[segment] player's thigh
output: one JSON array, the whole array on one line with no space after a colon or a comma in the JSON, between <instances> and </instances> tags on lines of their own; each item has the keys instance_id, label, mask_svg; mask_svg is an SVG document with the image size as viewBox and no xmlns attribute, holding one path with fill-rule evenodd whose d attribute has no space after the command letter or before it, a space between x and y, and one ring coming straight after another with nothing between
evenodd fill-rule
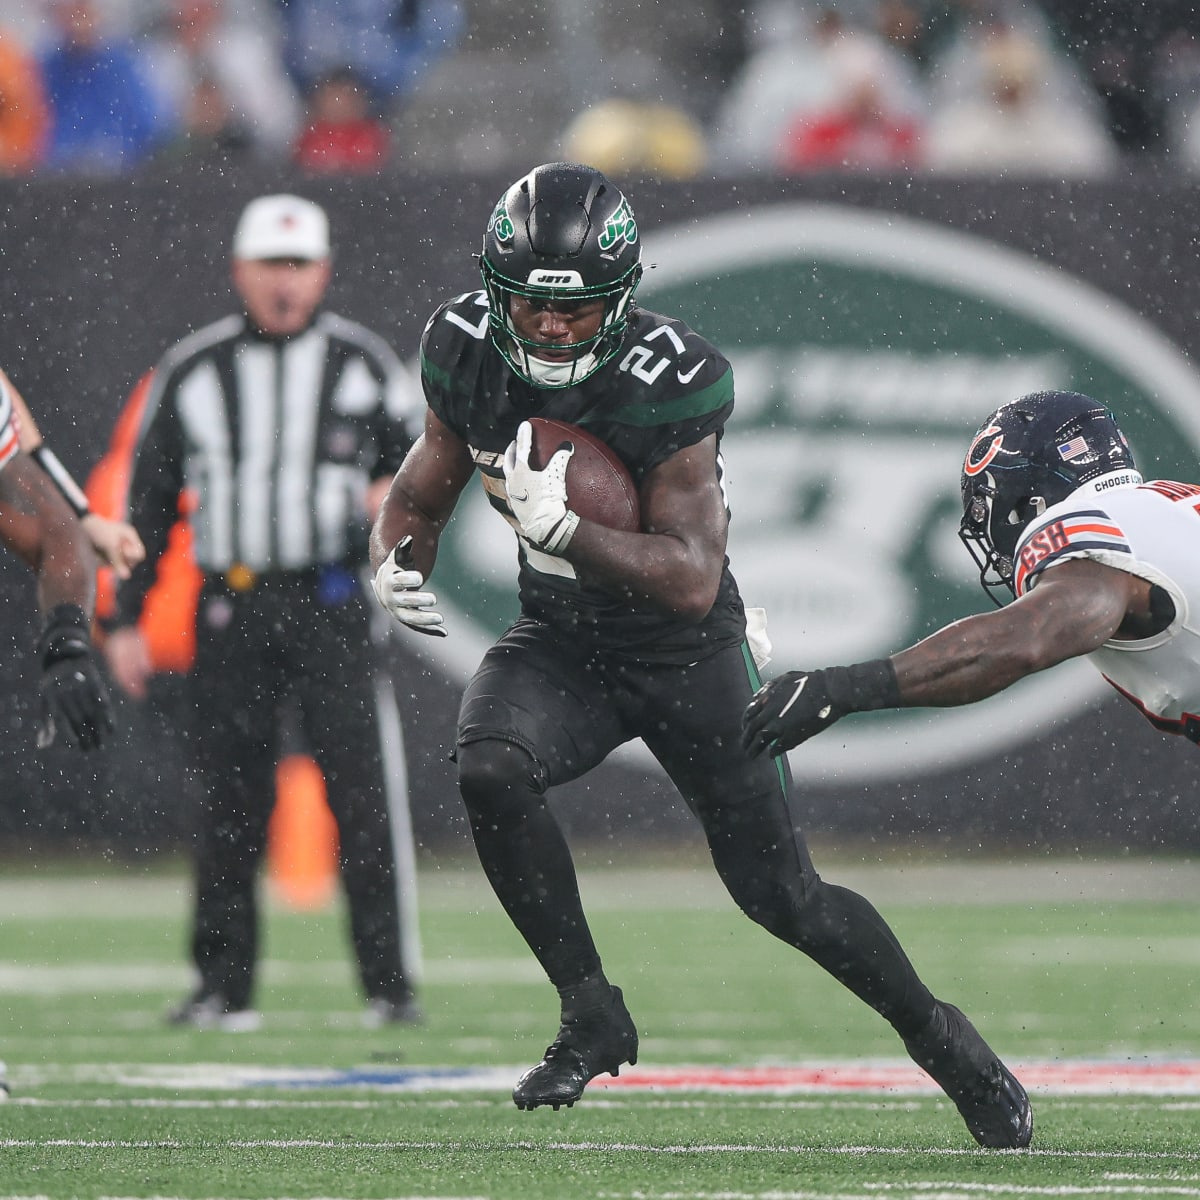
<instances>
[{"instance_id":1,"label":"player's thigh","mask_svg":"<svg viewBox=\"0 0 1200 1200\"><path fill-rule=\"evenodd\" d=\"M791 808L791 777L784 759L748 756L741 747L741 716L758 683L758 674L741 647L732 647L676 672L675 678L658 687L655 703L659 720L649 722L642 738L702 823L715 856L729 851L748 860L771 857L773 847L781 847L790 865L795 865L796 825Z\"/></svg>"},{"instance_id":2,"label":"player's thigh","mask_svg":"<svg viewBox=\"0 0 1200 1200\"><path fill-rule=\"evenodd\" d=\"M626 740L627 699L593 659L550 627L524 620L518 622L488 651L465 692L460 709L457 740L460 746L487 739L503 740L524 748L535 759L543 788L571 781L599 764L617 746Z\"/></svg>"}]
</instances>

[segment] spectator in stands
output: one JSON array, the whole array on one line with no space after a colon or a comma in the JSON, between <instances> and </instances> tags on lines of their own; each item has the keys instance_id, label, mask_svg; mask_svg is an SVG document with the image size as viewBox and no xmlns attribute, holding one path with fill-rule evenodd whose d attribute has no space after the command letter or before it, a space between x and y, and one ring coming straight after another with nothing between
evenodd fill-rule
<instances>
[{"instance_id":1,"label":"spectator in stands","mask_svg":"<svg viewBox=\"0 0 1200 1200\"><path fill-rule=\"evenodd\" d=\"M385 115L394 110L428 69L459 42L466 21L463 0L340 0L336 5L324 0L277 0L283 17L285 34L285 62L304 94L310 94L328 72L348 66L355 70L366 88L377 111Z\"/></svg>"},{"instance_id":2,"label":"spectator in stands","mask_svg":"<svg viewBox=\"0 0 1200 1200\"><path fill-rule=\"evenodd\" d=\"M955 0L950 6L950 17L942 21L926 73L932 110L939 113L968 101L976 103L990 99L994 86L994 60L1008 42L1030 46L1031 50L1017 49L1012 54L1038 54L1038 93L1047 104L1059 107L1068 120L1095 125L1104 123L1103 108L1080 63L1065 49L1053 24L1034 0Z\"/></svg>"},{"instance_id":3,"label":"spectator in stands","mask_svg":"<svg viewBox=\"0 0 1200 1200\"><path fill-rule=\"evenodd\" d=\"M658 101L646 101L623 97L612 97L587 108L571 121L561 137L561 153L565 160L589 163L606 175L619 177L631 174L641 174L679 180L693 179L706 162L707 150L704 134L696 121L680 107Z\"/></svg>"},{"instance_id":4,"label":"spectator in stands","mask_svg":"<svg viewBox=\"0 0 1200 1200\"><path fill-rule=\"evenodd\" d=\"M41 76L36 61L28 55L15 36L5 30L0 30L0 175L11 175L29 172L41 162L45 153L49 118Z\"/></svg>"},{"instance_id":5,"label":"spectator in stands","mask_svg":"<svg viewBox=\"0 0 1200 1200\"><path fill-rule=\"evenodd\" d=\"M993 29L982 49L980 67L985 94L950 103L935 112L926 140L926 160L933 169L953 173L1009 174L1063 178L1097 176L1106 173L1116 162L1116 147L1106 127L1091 107L1073 107L1052 96L1049 85L1050 63L1038 40L1017 29Z\"/></svg>"},{"instance_id":6,"label":"spectator in stands","mask_svg":"<svg viewBox=\"0 0 1200 1200\"><path fill-rule=\"evenodd\" d=\"M42 59L42 69L52 120L47 165L60 170L104 175L121 173L142 163L171 132L170 113L148 81L133 42L106 38L95 5L89 0L54 0L49 10L57 37Z\"/></svg>"},{"instance_id":7,"label":"spectator in stands","mask_svg":"<svg viewBox=\"0 0 1200 1200\"><path fill-rule=\"evenodd\" d=\"M894 124L921 120L925 106L923 86L910 60L866 27L851 24L837 7L826 4L810 20L807 13L792 14L789 34L772 39L768 28L759 28L760 48L751 55L717 113L717 131L714 137L714 158L722 168L764 167L776 170L792 169L794 132L809 121L826 120L845 102L849 89L868 75L874 82L872 102Z\"/></svg>"},{"instance_id":8,"label":"spectator in stands","mask_svg":"<svg viewBox=\"0 0 1200 1200\"><path fill-rule=\"evenodd\" d=\"M369 95L355 71L348 66L330 72L319 81L310 97L306 122L295 147L294 158L297 165L307 171L318 173L368 174L379 171L389 157L391 137L388 125L372 111Z\"/></svg>"},{"instance_id":9,"label":"spectator in stands","mask_svg":"<svg viewBox=\"0 0 1200 1200\"><path fill-rule=\"evenodd\" d=\"M833 71L832 94L828 104L801 116L785 131L777 151L776 164L788 173L828 169L861 170L896 168L915 164L919 155L922 120L914 113L892 105L884 85L885 69L874 45L865 39L843 38L830 58Z\"/></svg>"},{"instance_id":10,"label":"spectator in stands","mask_svg":"<svg viewBox=\"0 0 1200 1200\"><path fill-rule=\"evenodd\" d=\"M235 142L249 138L255 150L266 157L286 158L301 125L302 107L298 92L282 64L282 47L271 40L261 22L253 23L222 0L173 0L160 19L146 34L142 51L156 86L167 96L182 125L199 133L201 141L215 137L218 143L230 142L231 131L238 131Z\"/></svg>"},{"instance_id":11,"label":"spectator in stands","mask_svg":"<svg viewBox=\"0 0 1200 1200\"><path fill-rule=\"evenodd\" d=\"M203 76L194 82L181 115L181 126L177 135L162 148L157 160L166 163L185 159L194 162L199 160L217 162L227 166L234 166L254 157L257 143L249 128L236 118L219 83L211 77Z\"/></svg>"}]
</instances>

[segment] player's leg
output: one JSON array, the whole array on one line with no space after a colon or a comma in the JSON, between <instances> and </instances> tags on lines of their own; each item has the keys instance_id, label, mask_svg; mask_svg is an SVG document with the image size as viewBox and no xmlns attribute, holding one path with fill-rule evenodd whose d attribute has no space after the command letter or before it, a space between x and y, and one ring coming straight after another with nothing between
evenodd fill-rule
<instances>
[{"instance_id":1,"label":"player's leg","mask_svg":"<svg viewBox=\"0 0 1200 1200\"><path fill-rule=\"evenodd\" d=\"M547 787L574 779L596 765L624 738L619 699L588 663L529 623L521 622L487 653L462 702L456 755L460 786L481 865L504 909L559 992L562 1024L541 1062L524 1075L514 1091L514 1101L521 1107L573 1105L591 1077L637 1059L637 1034L618 990L608 983L583 910L570 850L545 795Z\"/></svg>"},{"instance_id":2,"label":"player's leg","mask_svg":"<svg viewBox=\"0 0 1200 1200\"><path fill-rule=\"evenodd\" d=\"M954 1099L975 1137L984 1145L1027 1145L1031 1118L1024 1092L958 1010L938 1002L923 983L888 924L868 900L849 889L825 882L816 873L789 804L791 784L786 759L748 759L740 748L740 717L758 679L744 656L731 649L682 671L658 701L660 713L670 712L669 732L659 732L662 722L650 722L642 735L703 825L715 866L733 898L747 915L776 936L805 953L892 1024L913 1056Z\"/></svg>"},{"instance_id":3,"label":"player's leg","mask_svg":"<svg viewBox=\"0 0 1200 1200\"><path fill-rule=\"evenodd\" d=\"M219 586L209 586L202 595L197 618L197 655L187 686L192 713L190 736L201 786L195 833L195 893L191 950L199 978L195 995L170 1013L176 1023L215 1024L229 1029L254 1023L251 1005L258 944L257 871L263 853L273 793L274 741L274 697L263 672L261 648L249 597L229 598Z\"/></svg>"},{"instance_id":4,"label":"player's leg","mask_svg":"<svg viewBox=\"0 0 1200 1200\"><path fill-rule=\"evenodd\" d=\"M382 1021L402 1022L420 1019L412 985L416 974L415 880L400 877L401 859L412 873L412 849L400 840L411 837L406 791L385 767L385 747L402 747L396 705L379 702L367 610L355 595L342 604L316 605L309 596L308 610L291 623L292 685L300 702L302 726L308 744L325 777L327 801L338 828L341 879L346 894L351 936L368 1011ZM402 894L410 911L403 911Z\"/></svg>"}]
</instances>

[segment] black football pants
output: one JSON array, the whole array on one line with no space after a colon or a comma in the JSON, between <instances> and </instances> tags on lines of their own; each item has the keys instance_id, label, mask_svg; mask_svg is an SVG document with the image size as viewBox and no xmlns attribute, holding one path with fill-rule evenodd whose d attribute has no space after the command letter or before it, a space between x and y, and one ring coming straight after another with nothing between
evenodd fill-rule
<instances>
[{"instance_id":1,"label":"black football pants","mask_svg":"<svg viewBox=\"0 0 1200 1200\"><path fill-rule=\"evenodd\" d=\"M641 736L701 823L719 876L742 911L773 934L809 956L907 1036L925 1027L935 1004L888 925L865 898L820 879L789 809L790 778L785 759L747 758L740 745L741 715L759 681L746 647L726 649L692 666L644 665L613 655L595 655L543 625L522 619L488 652L463 698L456 751L461 788L480 860L499 900L557 988L573 987L602 968L582 907L570 851L545 797L546 788L573 780L600 763L617 745Z\"/></svg>"},{"instance_id":2,"label":"black football pants","mask_svg":"<svg viewBox=\"0 0 1200 1200\"><path fill-rule=\"evenodd\" d=\"M407 813L391 815L388 803L406 803L406 797L390 796L382 762L381 737L392 734L378 720L367 609L359 587L327 589L315 571L276 574L252 589L235 593L216 578L205 583L197 618L197 657L188 685L195 720L191 733L203 794L195 845L196 889L192 952L204 991L222 993L236 1009L251 1004L258 942L257 877L274 800L274 772L279 756L280 717L288 705L298 714L304 745L324 772L328 802L339 831L340 866L361 985L367 997L403 1001L411 992L402 943L394 825L407 831Z\"/></svg>"}]
</instances>

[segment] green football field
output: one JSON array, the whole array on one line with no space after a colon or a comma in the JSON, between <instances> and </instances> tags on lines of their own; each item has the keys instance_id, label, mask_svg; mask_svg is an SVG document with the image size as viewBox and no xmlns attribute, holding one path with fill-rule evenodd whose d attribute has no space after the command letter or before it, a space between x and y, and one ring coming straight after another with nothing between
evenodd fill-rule
<instances>
[{"instance_id":1,"label":"green football field","mask_svg":"<svg viewBox=\"0 0 1200 1200\"><path fill-rule=\"evenodd\" d=\"M544 1200L572 1197L741 1200L1027 1197L1200 1197L1200 864L1183 860L946 861L899 854L884 862L817 851L824 876L863 890L889 919L933 990L963 1007L1030 1088L1037 1117L1031 1152L980 1151L950 1105L910 1067L889 1027L812 965L753 926L732 907L711 869L687 852L614 868L597 852L581 855L581 883L610 978L621 984L642 1036L639 1065L594 1083L573 1110L518 1112L508 1096L517 1074L536 1060L556 1029L557 999L497 907L472 860L422 863L423 1025L375 1032L361 1027L340 903L315 913L293 913L267 898L259 998L265 1021L260 1033L179 1032L164 1025L163 1013L190 985L185 959L188 876L182 864L133 869L84 858L50 864L8 861L0 878L0 1046L13 1096L0 1109L0 1197L478 1197Z\"/></svg>"}]
</instances>

